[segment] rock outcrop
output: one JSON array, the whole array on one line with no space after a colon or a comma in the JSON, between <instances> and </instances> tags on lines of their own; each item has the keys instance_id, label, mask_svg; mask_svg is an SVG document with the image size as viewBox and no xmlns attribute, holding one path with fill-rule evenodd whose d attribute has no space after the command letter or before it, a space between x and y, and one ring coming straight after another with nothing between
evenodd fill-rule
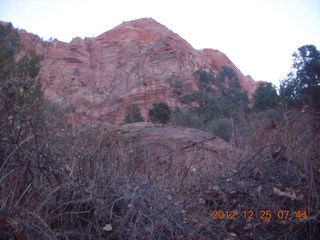
<instances>
[{"instance_id":1,"label":"rock outcrop","mask_svg":"<svg viewBox=\"0 0 320 240\"><path fill-rule=\"evenodd\" d=\"M227 56L217 50L208 49L196 50L182 38L154 20L147 18L124 23L94 38L75 38L69 43L62 42L55 39L53 42L42 41L38 36L19 30L24 53L32 51L43 56L39 77L42 79L46 98L58 103L63 107L70 107L75 111L69 114L75 124L93 121L102 121L117 125L123 121L127 106L134 103L138 104L142 111L142 115L147 119L147 109L156 101L165 101L171 106L180 106L173 94L171 84L178 80L182 82L182 90L186 93L197 89L197 76L196 71L200 69L216 72L224 65L232 66L236 71L243 87L250 95L255 91L257 83L250 77L243 75L239 69L229 60Z\"/></svg>"},{"instance_id":2,"label":"rock outcrop","mask_svg":"<svg viewBox=\"0 0 320 240\"><path fill-rule=\"evenodd\" d=\"M94 123L84 124L76 128L76 133L78 130L82 131L82 136L86 136L86 131L94 135L98 142L105 148L107 144L103 139L106 136L114 141L112 147L108 145L110 149L115 149L114 156L119 155L119 163L123 164L122 170L128 169L132 174L137 175L147 176L151 182L155 181L167 185L186 185L197 182L204 176L221 176L235 167L243 151L236 149L222 139L216 136L211 133L185 127L140 122L136 123L116 126L105 123Z\"/></svg>"}]
</instances>

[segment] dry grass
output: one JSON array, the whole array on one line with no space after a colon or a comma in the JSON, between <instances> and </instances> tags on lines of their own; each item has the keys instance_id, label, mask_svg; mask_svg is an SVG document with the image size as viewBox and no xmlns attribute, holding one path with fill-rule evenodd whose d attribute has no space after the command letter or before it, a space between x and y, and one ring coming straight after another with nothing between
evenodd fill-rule
<instances>
[{"instance_id":1,"label":"dry grass","mask_svg":"<svg viewBox=\"0 0 320 240\"><path fill-rule=\"evenodd\" d=\"M153 164L146 159L138 159L142 164L136 164L137 158L129 158L125 148L135 140L103 124L92 124L75 128L62 128L42 133L35 142L34 136L27 137L16 146L12 146L1 161L0 166L0 239L47 239L52 240L79 239L314 239L320 234L319 217L320 170L319 126L317 120L306 114L288 113L286 121L279 121L273 129L266 131L265 124L254 118L251 123L252 129L251 135L241 141L246 151L237 167L220 178L211 171L185 184L177 179L158 181L157 171L152 168ZM298 211L307 211L309 218L267 219L247 219L243 217L236 219L212 219L214 210L221 211L235 210L240 213L244 211L270 211L275 217L279 210Z\"/></svg>"}]
</instances>

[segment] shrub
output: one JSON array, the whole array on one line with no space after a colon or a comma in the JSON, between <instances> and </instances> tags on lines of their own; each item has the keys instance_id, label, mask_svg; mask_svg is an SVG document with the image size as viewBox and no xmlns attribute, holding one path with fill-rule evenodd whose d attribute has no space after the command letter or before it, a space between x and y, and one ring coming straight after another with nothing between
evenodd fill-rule
<instances>
[{"instance_id":1,"label":"shrub","mask_svg":"<svg viewBox=\"0 0 320 240\"><path fill-rule=\"evenodd\" d=\"M229 118L225 118L222 117L218 118L214 118L208 125L209 130L216 135L228 142L230 139L232 135L232 126L231 121Z\"/></svg>"},{"instance_id":2,"label":"shrub","mask_svg":"<svg viewBox=\"0 0 320 240\"><path fill-rule=\"evenodd\" d=\"M182 95L182 81L178 80L175 80L171 85L171 86L173 89L172 88L172 92L175 96L179 96Z\"/></svg>"},{"instance_id":3,"label":"shrub","mask_svg":"<svg viewBox=\"0 0 320 240\"><path fill-rule=\"evenodd\" d=\"M268 82L269 83L260 83L259 87L256 90L254 96L254 110L259 111L264 111L271 108L272 109L276 108L278 106L280 99L279 95L277 93L275 86Z\"/></svg>"},{"instance_id":4,"label":"shrub","mask_svg":"<svg viewBox=\"0 0 320 240\"><path fill-rule=\"evenodd\" d=\"M0 25L0 144L0 198L1 206L0 239L16 239L16 237L10 236L11 232L20 239L41 239L37 237L28 238L23 236L21 232L25 229L36 223L34 222L28 222L29 213L37 214L35 208L39 206L40 201L46 198L46 194L54 188L58 186L63 180L59 177L60 171L56 160L53 156L52 147L50 141L52 137L47 128L50 121L50 116L46 116L42 86L40 80L35 77L38 76L40 57L32 53L29 55L21 56L20 50L19 37L17 30L13 28L11 24L0 24ZM9 219L15 222L16 226L12 227ZM6 236L1 234L5 232L9 233Z\"/></svg>"},{"instance_id":5,"label":"shrub","mask_svg":"<svg viewBox=\"0 0 320 240\"><path fill-rule=\"evenodd\" d=\"M192 109L188 109L182 110L178 108L176 108L172 113L171 124L174 125L179 126L183 126L197 129L201 130L205 130L205 126L203 122Z\"/></svg>"},{"instance_id":6,"label":"shrub","mask_svg":"<svg viewBox=\"0 0 320 240\"><path fill-rule=\"evenodd\" d=\"M153 123L160 123L165 124L169 122L170 120L171 114L171 110L167 103L163 102L155 102L157 103L153 103L153 107L152 108L148 110L150 118Z\"/></svg>"},{"instance_id":7,"label":"shrub","mask_svg":"<svg viewBox=\"0 0 320 240\"><path fill-rule=\"evenodd\" d=\"M128 106L126 114L124 121L124 123L129 124L127 123L143 122L144 120L144 119L141 114L139 106L137 104L133 104Z\"/></svg>"},{"instance_id":8,"label":"shrub","mask_svg":"<svg viewBox=\"0 0 320 240\"><path fill-rule=\"evenodd\" d=\"M4 25L0 25L0 140L1 144L0 149L3 156L10 153L19 143L27 139L32 135L36 136L44 128L43 113L43 93L41 84L39 79L36 79L39 69L39 65L40 57L34 55L31 57L27 56L19 57L20 47L20 40L16 30L9 24Z\"/></svg>"}]
</instances>

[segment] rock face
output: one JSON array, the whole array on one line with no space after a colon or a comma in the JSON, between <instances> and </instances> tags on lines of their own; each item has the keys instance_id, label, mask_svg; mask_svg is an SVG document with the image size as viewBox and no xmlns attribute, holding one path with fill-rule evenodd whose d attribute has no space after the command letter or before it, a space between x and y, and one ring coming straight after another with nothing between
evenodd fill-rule
<instances>
[{"instance_id":1,"label":"rock face","mask_svg":"<svg viewBox=\"0 0 320 240\"><path fill-rule=\"evenodd\" d=\"M150 180L174 185L181 184L186 185L189 183L193 183L198 180L203 176L208 176L212 175L217 176L222 175L236 166L237 161L234 156L239 157L241 153L226 142L213 134L194 129L184 127L170 126L142 122L138 123L123 125L118 127L102 126L97 127L103 133L107 127L109 133L115 130L118 134L118 142L121 138L121 158L126 166L130 166L130 170L134 171L136 175L143 175L148 174Z\"/></svg>"},{"instance_id":2,"label":"rock face","mask_svg":"<svg viewBox=\"0 0 320 240\"><path fill-rule=\"evenodd\" d=\"M42 41L38 36L20 30L21 41L24 52L33 51L43 56L39 76L42 80L45 91L45 97L65 107L71 106L74 111L70 116L70 120L75 124L94 121L102 121L117 124L123 122L127 106L134 103L139 104L143 117L148 120L147 109L151 107L153 102L164 101L170 106L180 106L173 94L171 84L178 80L182 82L182 89L184 93L197 89L197 70L210 70L217 73L223 65L233 66L244 89L251 95L255 91L257 84L251 77L243 75L225 55L217 50L207 49L200 51L196 50L182 38L159 23L152 19L141 19L124 23L94 38L74 38L69 44L55 40L51 42Z\"/></svg>"}]
</instances>

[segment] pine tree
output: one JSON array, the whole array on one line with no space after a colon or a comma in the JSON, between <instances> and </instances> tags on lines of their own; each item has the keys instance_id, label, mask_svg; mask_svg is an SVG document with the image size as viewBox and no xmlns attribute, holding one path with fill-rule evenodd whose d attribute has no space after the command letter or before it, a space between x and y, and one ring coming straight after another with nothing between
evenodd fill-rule
<instances>
[{"instance_id":1,"label":"pine tree","mask_svg":"<svg viewBox=\"0 0 320 240\"><path fill-rule=\"evenodd\" d=\"M293 66L292 64L293 71L289 73L286 79L280 83L280 95L283 101L288 104L289 107L301 107L304 105L309 105L315 109L316 111L320 112L320 51L316 49L315 45L306 45L299 48L298 51L293 54Z\"/></svg>"}]
</instances>

